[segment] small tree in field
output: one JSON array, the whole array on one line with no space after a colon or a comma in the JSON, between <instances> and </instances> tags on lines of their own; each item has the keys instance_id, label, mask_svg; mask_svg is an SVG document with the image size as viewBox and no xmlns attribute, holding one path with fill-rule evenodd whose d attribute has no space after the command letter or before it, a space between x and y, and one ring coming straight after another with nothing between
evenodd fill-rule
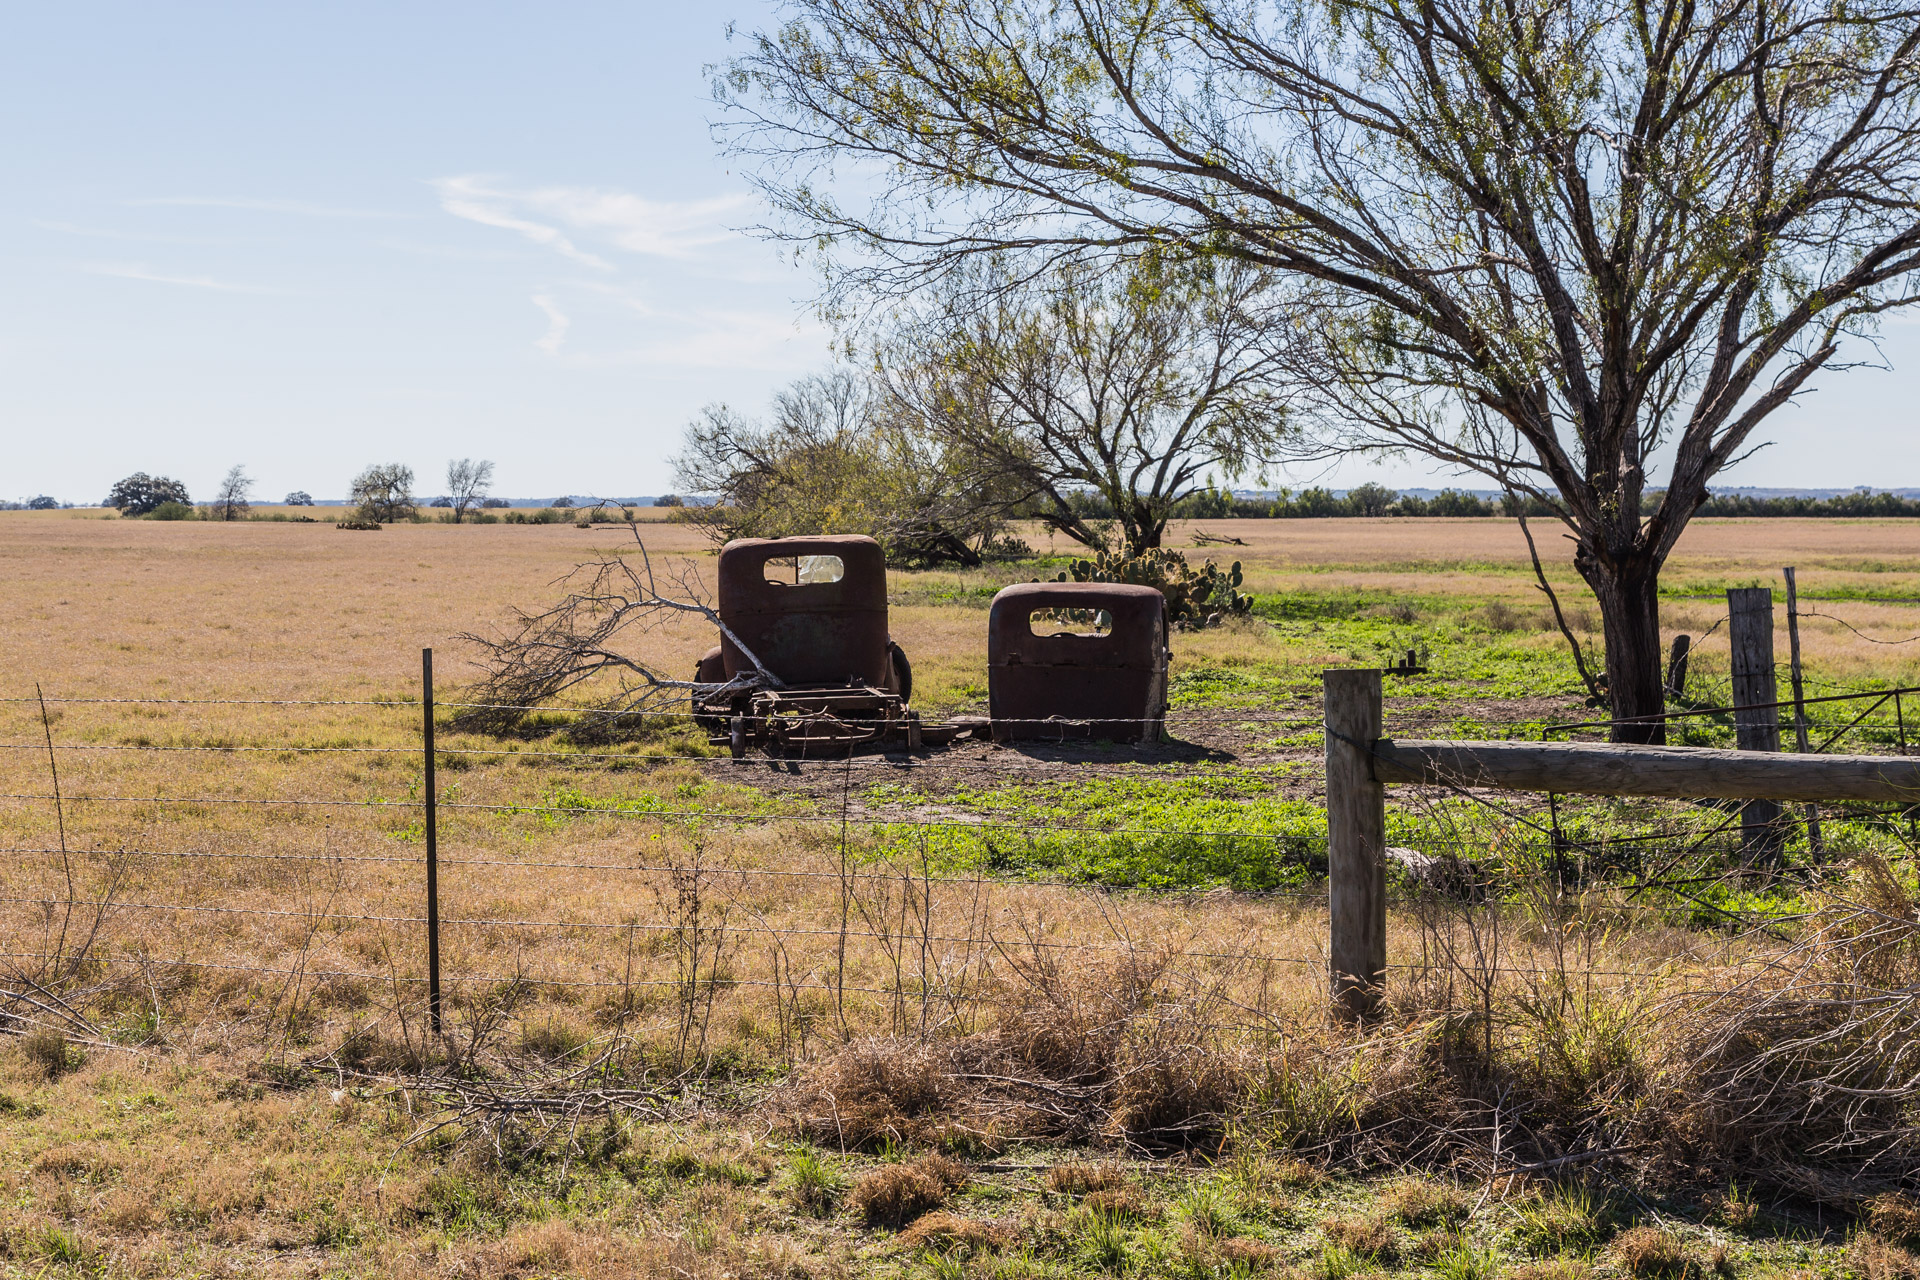
<instances>
[{"instance_id":1,"label":"small tree in field","mask_svg":"<svg viewBox=\"0 0 1920 1280\"><path fill-rule=\"evenodd\" d=\"M1237 479L1273 460L1286 432L1285 408L1271 385L1293 334L1283 317L1276 321L1272 275L1233 262L1175 263L1146 259L1121 272L1067 264L1037 281L996 262L966 274L898 326L879 361L894 399L911 408L909 427L946 456L967 460L972 489L1011 491L1050 527L1088 547L1105 547L1107 530L1088 518L1081 494L1104 500L1128 556L1159 547L1176 504L1199 489L1209 471Z\"/></svg>"},{"instance_id":2,"label":"small tree in field","mask_svg":"<svg viewBox=\"0 0 1920 1280\"><path fill-rule=\"evenodd\" d=\"M136 517L148 514L164 503L192 504L187 490L183 483L164 476L152 476L139 471L114 484L105 504L119 509L123 516Z\"/></svg>"},{"instance_id":3,"label":"small tree in field","mask_svg":"<svg viewBox=\"0 0 1920 1280\"><path fill-rule=\"evenodd\" d=\"M211 504L213 518L224 521L232 521L244 518L251 512L250 493L254 482L246 475L243 466L235 465L227 474L222 481Z\"/></svg>"},{"instance_id":4,"label":"small tree in field","mask_svg":"<svg viewBox=\"0 0 1920 1280\"><path fill-rule=\"evenodd\" d=\"M463 458L448 462L446 474L448 493L447 505L451 506L455 523L461 522L468 513L482 506L487 498L495 465L491 461Z\"/></svg>"},{"instance_id":5,"label":"small tree in field","mask_svg":"<svg viewBox=\"0 0 1920 1280\"><path fill-rule=\"evenodd\" d=\"M315 506L313 499L309 493L297 490L289 493L284 500L284 505L291 506Z\"/></svg>"},{"instance_id":6,"label":"small tree in field","mask_svg":"<svg viewBox=\"0 0 1920 1280\"><path fill-rule=\"evenodd\" d=\"M416 504L412 490L415 478L412 469L400 463L370 465L353 480L350 490L350 498L355 504L358 518L367 522L388 523L410 519L416 513Z\"/></svg>"},{"instance_id":7,"label":"small tree in field","mask_svg":"<svg viewBox=\"0 0 1920 1280\"><path fill-rule=\"evenodd\" d=\"M715 495L712 505L682 506L680 516L719 541L737 537L780 537L825 533L865 533L881 542L894 562L979 564L1018 496L959 461L959 452L916 428L899 402L850 369L800 379L776 394L768 421L748 419L723 404L707 406L687 430L681 454L675 458L677 479L693 491Z\"/></svg>"}]
</instances>

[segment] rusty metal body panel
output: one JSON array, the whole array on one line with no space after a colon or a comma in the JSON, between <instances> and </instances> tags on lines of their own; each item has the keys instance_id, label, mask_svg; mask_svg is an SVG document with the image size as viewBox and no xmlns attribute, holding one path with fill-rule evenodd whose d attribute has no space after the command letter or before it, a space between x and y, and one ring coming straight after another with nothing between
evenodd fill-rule
<instances>
[{"instance_id":1,"label":"rusty metal body panel","mask_svg":"<svg viewBox=\"0 0 1920 1280\"><path fill-rule=\"evenodd\" d=\"M1153 587L1094 583L1014 584L993 599L989 619L989 699L995 739L1103 738L1153 741L1161 734L1166 707L1168 653L1165 597ZM1104 611L1112 621L1107 635L1075 633L1072 624L1056 621L1033 622L1034 612L1060 609Z\"/></svg>"},{"instance_id":2,"label":"rusty metal body panel","mask_svg":"<svg viewBox=\"0 0 1920 1280\"><path fill-rule=\"evenodd\" d=\"M865 536L822 536L778 539L740 539L725 544L719 557L717 607L723 621L778 679L791 685L863 683L881 687L889 678L888 625L884 552L877 542ZM799 576L793 568L768 569L770 559L829 556L840 560L843 572L837 581L770 581L770 571ZM728 678L752 669L733 642L723 635L721 649L724 672Z\"/></svg>"}]
</instances>

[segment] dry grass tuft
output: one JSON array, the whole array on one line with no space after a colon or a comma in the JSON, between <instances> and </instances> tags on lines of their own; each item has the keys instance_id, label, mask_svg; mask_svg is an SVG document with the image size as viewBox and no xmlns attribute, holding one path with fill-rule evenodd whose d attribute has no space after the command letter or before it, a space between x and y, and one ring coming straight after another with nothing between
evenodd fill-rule
<instances>
[{"instance_id":1,"label":"dry grass tuft","mask_svg":"<svg viewBox=\"0 0 1920 1280\"><path fill-rule=\"evenodd\" d=\"M1584 1260L1577 1258L1560 1258L1545 1261L1520 1264L1503 1272L1503 1280L1589 1280L1593 1272L1591 1265Z\"/></svg>"},{"instance_id":2,"label":"dry grass tuft","mask_svg":"<svg viewBox=\"0 0 1920 1280\"><path fill-rule=\"evenodd\" d=\"M800 1075L791 1115L819 1141L849 1149L876 1149L888 1143L930 1140L952 1113L950 1100L953 1093L944 1057L937 1046L919 1041L868 1040L858 1042Z\"/></svg>"},{"instance_id":3,"label":"dry grass tuft","mask_svg":"<svg viewBox=\"0 0 1920 1280\"><path fill-rule=\"evenodd\" d=\"M1281 1255L1281 1251L1274 1245L1247 1237L1236 1237L1218 1242L1216 1251L1221 1261L1231 1268L1243 1268L1253 1270L1263 1270L1273 1267Z\"/></svg>"},{"instance_id":4,"label":"dry grass tuft","mask_svg":"<svg viewBox=\"0 0 1920 1280\"><path fill-rule=\"evenodd\" d=\"M1322 1221L1320 1227L1326 1241L1359 1257L1381 1263L1389 1262L1398 1256L1398 1238L1388 1222L1377 1216L1346 1218L1330 1218Z\"/></svg>"},{"instance_id":5,"label":"dry grass tuft","mask_svg":"<svg viewBox=\"0 0 1920 1280\"><path fill-rule=\"evenodd\" d=\"M1472 1208L1458 1190L1452 1186L1421 1178L1407 1178L1394 1183L1381 1196L1379 1206L1387 1215L1410 1227L1452 1226L1465 1222Z\"/></svg>"},{"instance_id":6,"label":"dry grass tuft","mask_svg":"<svg viewBox=\"0 0 1920 1280\"><path fill-rule=\"evenodd\" d=\"M1614 1240L1610 1248L1610 1254L1623 1270L1636 1277L1666 1280L1687 1276L1692 1269L1681 1242L1670 1233L1657 1227L1643 1226L1629 1229Z\"/></svg>"},{"instance_id":7,"label":"dry grass tuft","mask_svg":"<svg viewBox=\"0 0 1920 1280\"><path fill-rule=\"evenodd\" d=\"M1460 1248L1466 1240L1457 1230L1442 1228L1425 1232L1415 1239L1409 1251L1410 1255L1421 1262L1430 1264L1439 1258Z\"/></svg>"},{"instance_id":8,"label":"dry grass tuft","mask_svg":"<svg viewBox=\"0 0 1920 1280\"><path fill-rule=\"evenodd\" d=\"M1920 1203L1905 1193L1893 1192L1877 1196L1867 1201L1863 1217L1871 1231L1895 1245L1906 1247L1920 1246Z\"/></svg>"},{"instance_id":9,"label":"dry grass tuft","mask_svg":"<svg viewBox=\"0 0 1920 1280\"><path fill-rule=\"evenodd\" d=\"M900 1242L912 1248L931 1247L947 1250L959 1247L978 1250L1004 1249L1011 1237L1007 1230L994 1224L960 1216L944 1210L936 1210L926 1213L900 1234Z\"/></svg>"},{"instance_id":10,"label":"dry grass tuft","mask_svg":"<svg viewBox=\"0 0 1920 1280\"><path fill-rule=\"evenodd\" d=\"M1328 1179L1325 1171L1305 1161L1289 1157L1265 1165L1265 1179L1274 1186L1284 1189L1304 1189L1319 1186Z\"/></svg>"},{"instance_id":11,"label":"dry grass tuft","mask_svg":"<svg viewBox=\"0 0 1920 1280\"><path fill-rule=\"evenodd\" d=\"M1854 1237L1848 1244L1847 1258L1862 1280L1920 1280L1920 1257L1876 1234L1864 1233Z\"/></svg>"},{"instance_id":12,"label":"dry grass tuft","mask_svg":"<svg viewBox=\"0 0 1920 1280\"><path fill-rule=\"evenodd\" d=\"M1013 958L1014 975L996 990L994 1026L941 1043L910 1037L859 1040L827 1060L802 1069L781 1110L820 1143L875 1150L890 1141L936 1146L956 1125L1003 1140L1022 1137L1074 1141L1115 1138L1143 1147L1219 1149L1236 1108L1263 1068L1259 1060L1218 1028L1227 1019L1218 989L1190 981L1193 975L1175 971L1176 947L1130 953L1109 964L1074 963L1042 947Z\"/></svg>"},{"instance_id":13,"label":"dry grass tuft","mask_svg":"<svg viewBox=\"0 0 1920 1280\"><path fill-rule=\"evenodd\" d=\"M70 1043L64 1033L57 1029L40 1028L23 1035L19 1042L20 1050L30 1068L45 1079L52 1080L77 1069L86 1062L84 1051Z\"/></svg>"},{"instance_id":14,"label":"dry grass tuft","mask_svg":"<svg viewBox=\"0 0 1920 1280\"><path fill-rule=\"evenodd\" d=\"M889 1165L860 1177L853 1190L850 1200L868 1225L898 1230L920 1217L944 1206L949 1196L966 1185L969 1176L965 1166L947 1156L932 1154L908 1164Z\"/></svg>"},{"instance_id":15,"label":"dry grass tuft","mask_svg":"<svg viewBox=\"0 0 1920 1280\"><path fill-rule=\"evenodd\" d=\"M1104 1189L1094 1190L1086 1195L1083 1204L1089 1211L1116 1220L1138 1220L1149 1216L1149 1207L1135 1187L1123 1185Z\"/></svg>"},{"instance_id":16,"label":"dry grass tuft","mask_svg":"<svg viewBox=\"0 0 1920 1280\"><path fill-rule=\"evenodd\" d=\"M1048 1170L1045 1181L1050 1191L1070 1195L1085 1195L1090 1192L1128 1189L1131 1181L1121 1166L1110 1163L1073 1162L1054 1166Z\"/></svg>"},{"instance_id":17,"label":"dry grass tuft","mask_svg":"<svg viewBox=\"0 0 1920 1280\"><path fill-rule=\"evenodd\" d=\"M1737 1185L1724 1192L1714 1192L1705 1197L1704 1204L1713 1220L1730 1230L1739 1231L1749 1231L1759 1219L1760 1211L1758 1203L1740 1190Z\"/></svg>"}]
</instances>

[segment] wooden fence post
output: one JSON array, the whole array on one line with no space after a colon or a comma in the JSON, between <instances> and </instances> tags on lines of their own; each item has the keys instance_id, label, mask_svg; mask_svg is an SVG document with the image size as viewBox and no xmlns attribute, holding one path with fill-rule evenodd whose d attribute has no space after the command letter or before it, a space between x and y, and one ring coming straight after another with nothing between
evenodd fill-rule
<instances>
[{"instance_id":1,"label":"wooden fence post","mask_svg":"<svg viewBox=\"0 0 1920 1280\"><path fill-rule=\"evenodd\" d=\"M1772 591L1768 588L1728 589L1732 687L1737 747L1748 751L1779 752L1780 742L1777 685L1774 660ZM1779 803L1771 800L1750 800L1742 808L1742 845L1744 853L1776 860L1782 851L1784 836Z\"/></svg>"},{"instance_id":2,"label":"wooden fence post","mask_svg":"<svg viewBox=\"0 0 1920 1280\"><path fill-rule=\"evenodd\" d=\"M1382 731L1382 673L1374 668L1323 671L1330 918L1330 984L1336 1012L1357 1021L1375 1015L1383 998L1386 959L1384 786L1374 778L1370 749Z\"/></svg>"}]
</instances>

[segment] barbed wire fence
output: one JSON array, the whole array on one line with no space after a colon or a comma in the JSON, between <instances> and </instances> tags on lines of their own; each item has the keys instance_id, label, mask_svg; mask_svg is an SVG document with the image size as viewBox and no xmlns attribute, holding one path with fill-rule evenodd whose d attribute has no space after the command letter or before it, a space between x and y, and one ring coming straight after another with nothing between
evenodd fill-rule
<instances>
[{"instance_id":1,"label":"barbed wire fence","mask_svg":"<svg viewBox=\"0 0 1920 1280\"><path fill-rule=\"evenodd\" d=\"M251 1018L277 1032L292 1061L339 1070L469 1059L536 995L584 1004L619 1028L652 1013L676 1072L712 1063L714 1011L725 1004L768 1021L758 1040L787 1067L824 1041L975 1026L1011 985L1057 982L1062 965L1122 967L1149 957L1175 986L1226 993L1208 1008L1228 1029L1262 1034L1277 1025L1263 991L1325 984L1325 828L1266 829L1245 818L1208 824L1068 820L1055 813L997 812L974 792L1180 778L1276 786L1282 756L1184 758L1064 741L997 750L734 759L656 743L643 754L433 742L434 716L467 704L431 701L429 682L419 700L14 697L0 702L26 714L0 752L15 783L7 788L0 1030L54 1027L88 1044L139 1044L90 1005L143 1010L131 1023L158 1036L163 988L239 980ZM1710 892L1737 858L1738 811L1678 804L1622 806L1491 795L1486 788L1451 783L1410 790L1389 832L1400 861L1399 898L1425 921L1392 971L1430 976L1444 951L1432 923L1442 905L1455 924L1524 878L1591 917L1696 923L1727 958L1751 928L1776 925ZM178 743L65 740L54 711L89 707L378 711L420 736L415 746L299 740ZM1220 896L1221 875L1141 877L1136 866L1058 875L1025 852L1060 841L1103 849L1203 848L1280 867L1276 882ZM286 766L299 791L265 796L127 785L142 761L260 760ZM1174 737L1251 726L1256 734L1319 735L1321 717L1228 709L1168 716ZM744 786L719 798L703 783L615 798L580 793L582 769L599 778L672 768ZM301 1045L316 1005L356 1011L339 1044ZM1476 973L1537 976L1550 968L1514 947L1476 958ZM1584 979L1639 981L1660 964L1620 967L1591 954L1580 965ZM1836 726L1826 745L1852 731L1912 689L1851 696L1871 705ZM408 794L370 793L360 765L406 775ZM1432 728L1455 713L1413 705L1394 717L1401 729ZM1749 889L1790 884L1787 867L1747 867ZM473 772L505 764L528 767L523 778ZM375 1051L390 1024L404 1052ZM478 780L503 794L466 799ZM753 787L761 779L797 784L783 792ZM43 763L45 790L23 783Z\"/></svg>"}]
</instances>

